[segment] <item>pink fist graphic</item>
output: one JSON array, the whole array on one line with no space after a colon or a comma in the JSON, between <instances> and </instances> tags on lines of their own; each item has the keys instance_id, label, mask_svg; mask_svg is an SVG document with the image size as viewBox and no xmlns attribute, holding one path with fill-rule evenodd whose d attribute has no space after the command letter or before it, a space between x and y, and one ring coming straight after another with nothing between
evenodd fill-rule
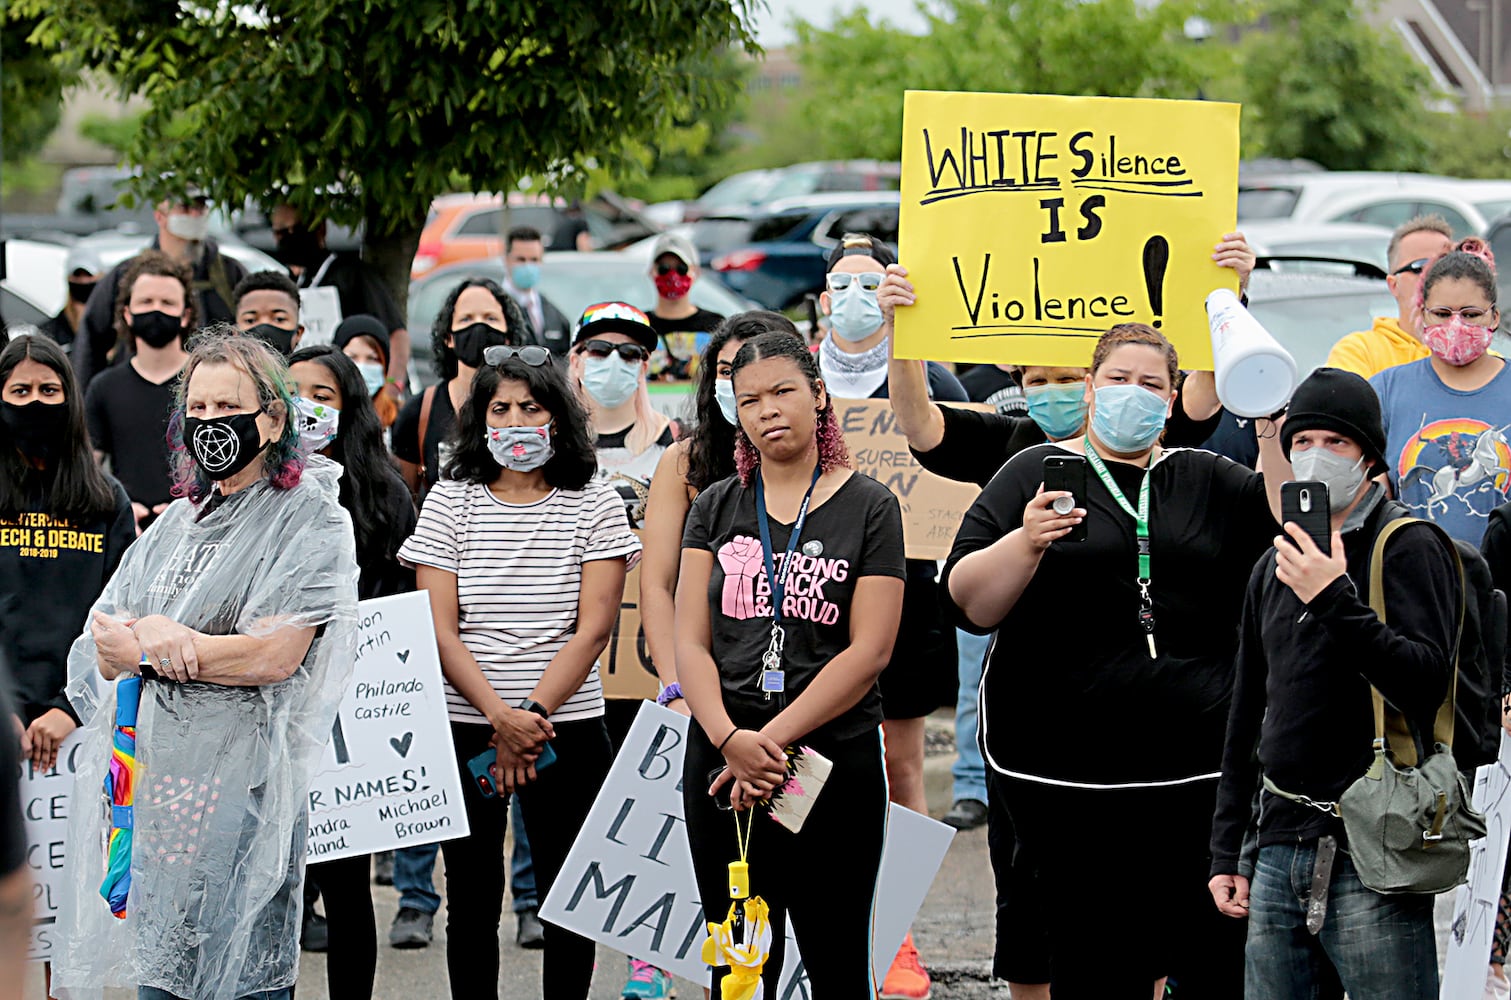
<instances>
[{"instance_id":1,"label":"pink fist graphic","mask_svg":"<svg viewBox=\"0 0 1511 1000\"><path fill-rule=\"evenodd\" d=\"M757 573L761 571L763 558L761 545L758 540L747 536L736 536L719 549L717 555L720 565L726 573L722 596L722 612L727 617L740 620L756 617L755 594L755 581Z\"/></svg>"}]
</instances>

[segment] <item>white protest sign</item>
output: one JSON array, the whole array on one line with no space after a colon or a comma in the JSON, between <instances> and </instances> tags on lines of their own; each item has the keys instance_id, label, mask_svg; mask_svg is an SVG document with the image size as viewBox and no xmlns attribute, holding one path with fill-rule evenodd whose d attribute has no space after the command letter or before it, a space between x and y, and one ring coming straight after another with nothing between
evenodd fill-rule
<instances>
[{"instance_id":1,"label":"white protest sign","mask_svg":"<svg viewBox=\"0 0 1511 1000\"><path fill-rule=\"evenodd\" d=\"M338 290L333 287L311 287L300 289L300 321L304 328L304 333L298 346L332 343L336 329L343 319Z\"/></svg>"},{"instance_id":2,"label":"white protest sign","mask_svg":"<svg viewBox=\"0 0 1511 1000\"><path fill-rule=\"evenodd\" d=\"M698 896L684 819L681 787L684 747L690 719L648 702L643 705L540 913L542 918L694 982L707 983L708 969L700 958L707 925ZM880 983L925 896L955 834L951 827L892 804L880 873L874 931L875 976ZM778 1000L806 1000L811 995L795 943L789 934Z\"/></svg>"},{"instance_id":3,"label":"white protest sign","mask_svg":"<svg viewBox=\"0 0 1511 1000\"><path fill-rule=\"evenodd\" d=\"M1445 1000L1481 997L1484 991L1511 831L1511 739L1502 732L1499 756L1496 763L1477 768L1473 794L1474 807L1485 815L1488 833L1485 838L1471 842L1468 882L1456 890L1440 996Z\"/></svg>"},{"instance_id":4,"label":"white protest sign","mask_svg":"<svg viewBox=\"0 0 1511 1000\"><path fill-rule=\"evenodd\" d=\"M427 594L420 592L360 602L355 671L309 794L309 861L322 861L463 837L469 833L448 720L437 648Z\"/></svg>"},{"instance_id":5,"label":"white protest sign","mask_svg":"<svg viewBox=\"0 0 1511 1000\"><path fill-rule=\"evenodd\" d=\"M64 878L66 829L71 807L80 738L77 729L61 746L55 768L45 772L35 771L29 761L21 763L19 787L27 847L26 859L28 873L33 883L33 925L28 954L31 961L50 961L56 941L55 929L58 915L58 904Z\"/></svg>"}]
</instances>

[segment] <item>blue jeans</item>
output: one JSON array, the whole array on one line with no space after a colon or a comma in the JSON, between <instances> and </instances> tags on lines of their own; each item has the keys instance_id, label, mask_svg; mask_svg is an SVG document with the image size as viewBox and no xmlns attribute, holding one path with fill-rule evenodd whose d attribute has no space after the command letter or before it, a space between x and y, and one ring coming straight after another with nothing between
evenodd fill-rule
<instances>
[{"instance_id":1,"label":"blue jeans","mask_svg":"<svg viewBox=\"0 0 1511 1000\"><path fill-rule=\"evenodd\" d=\"M400 907L433 914L439 910L440 898L434 889L433 874L439 843L397 849L394 853L394 886L400 893ZM515 835L511 861L511 878L514 913L538 908L535 874L528 840L517 796L511 803L510 814Z\"/></svg>"},{"instance_id":2,"label":"blue jeans","mask_svg":"<svg viewBox=\"0 0 1511 1000\"><path fill-rule=\"evenodd\" d=\"M1261 846L1250 894L1245 974L1245 997L1314 1000L1331 977L1326 966L1331 965L1350 996L1364 1000L1436 1000L1439 994L1432 895L1380 895L1362 885L1350 857L1340 849L1334 864L1325 920L1320 933L1314 936L1306 930L1306 912L1316 853L1316 839L1300 843Z\"/></svg>"},{"instance_id":3,"label":"blue jeans","mask_svg":"<svg viewBox=\"0 0 1511 1000\"><path fill-rule=\"evenodd\" d=\"M978 743L978 691L983 673L983 667L991 636L979 636L957 629L958 667L958 688L955 720L956 760L952 767L954 800L970 799L985 803L987 799L985 763Z\"/></svg>"}]
</instances>

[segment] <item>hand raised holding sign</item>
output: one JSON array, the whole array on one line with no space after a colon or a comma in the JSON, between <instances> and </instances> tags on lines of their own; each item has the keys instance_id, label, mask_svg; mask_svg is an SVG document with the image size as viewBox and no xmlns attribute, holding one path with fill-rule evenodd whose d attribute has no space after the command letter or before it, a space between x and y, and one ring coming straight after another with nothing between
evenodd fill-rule
<instances>
[{"instance_id":1,"label":"hand raised holding sign","mask_svg":"<svg viewBox=\"0 0 1511 1000\"><path fill-rule=\"evenodd\" d=\"M1245 295L1257 258L1242 232L1225 233L1221 240L1214 248L1212 259L1218 266L1231 268L1239 275L1239 296Z\"/></svg>"},{"instance_id":2,"label":"hand raised holding sign","mask_svg":"<svg viewBox=\"0 0 1511 1000\"><path fill-rule=\"evenodd\" d=\"M907 279L908 270L899 264L887 265L885 276L877 291L877 300L882 312L884 324L892 324L895 318L895 311L898 306L911 306L916 298L914 287Z\"/></svg>"}]
</instances>

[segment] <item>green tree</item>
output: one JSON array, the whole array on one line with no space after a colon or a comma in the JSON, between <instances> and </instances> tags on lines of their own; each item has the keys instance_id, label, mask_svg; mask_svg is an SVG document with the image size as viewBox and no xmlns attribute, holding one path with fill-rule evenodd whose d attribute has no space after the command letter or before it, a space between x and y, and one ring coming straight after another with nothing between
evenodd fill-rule
<instances>
[{"instance_id":1,"label":"green tree","mask_svg":"<svg viewBox=\"0 0 1511 1000\"><path fill-rule=\"evenodd\" d=\"M73 75L54 62L49 51L31 39L38 18L24 16L0 3L0 135L5 163L18 162L35 154L57 126L61 113L62 91L71 81Z\"/></svg>"},{"instance_id":2,"label":"green tree","mask_svg":"<svg viewBox=\"0 0 1511 1000\"><path fill-rule=\"evenodd\" d=\"M404 304L409 266L432 199L465 175L474 190L511 190L525 176L558 191L581 187L593 166L617 174L677 119L727 98L726 84L688 71L700 57L725 45L755 46L749 25L751 0L635 0L612 4L570 0L257 0L251 3L163 3L158 0L20 0L41 19L39 33L80 60L106 69L126 92L142 94L151 104L128 154L151 178L167 174L198 184L223 204L284 196L309 217L365 226L365 254Z\"/></svg>"},{"instance_id":3,"label":"green tree","mask_svg":"<svg viewBox=\"0 0 1511 1000\"><path fill-rule=\"evenodd\" d=\"M1429 74L1398 39L1366 22L1355 0L1263 0L1267 30L1244 41L1242 98L1246 107L1245 128L1251 132L1255 147L1272 157L1306 157L1332 169L1415 170L1427 165L1429 148L1425 104L1432 91Z\"/></svg>"}]
</instances>

